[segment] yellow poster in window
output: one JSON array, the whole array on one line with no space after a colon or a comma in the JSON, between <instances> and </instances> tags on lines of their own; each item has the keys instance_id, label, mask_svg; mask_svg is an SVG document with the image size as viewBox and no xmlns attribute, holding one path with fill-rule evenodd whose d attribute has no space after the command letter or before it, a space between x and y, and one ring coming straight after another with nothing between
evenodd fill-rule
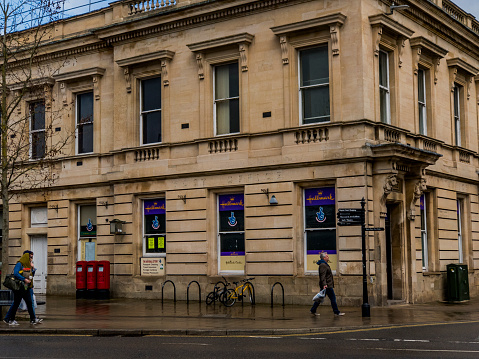
<instances>
[{"instance_id":1,"label":"yellow poster in window","mask_svg":"<svg viewBox=\"0 0 479 359\"><path fill-rule=\"evenodd\" d=\"M155 239L154 237L150 237L149 239L148 237L148 249L155 249Z\"/></svg>"},{"instance_id":2,"label":"yellow poster in window","mask_svg":"<svg viewBox=\"0 0 479 359\"><path fill-rule=\"evenodd\" d=\"M158 237L158 249L164 249L165 247L165 238L163 237Z\"/></svg>"}]
</instances>

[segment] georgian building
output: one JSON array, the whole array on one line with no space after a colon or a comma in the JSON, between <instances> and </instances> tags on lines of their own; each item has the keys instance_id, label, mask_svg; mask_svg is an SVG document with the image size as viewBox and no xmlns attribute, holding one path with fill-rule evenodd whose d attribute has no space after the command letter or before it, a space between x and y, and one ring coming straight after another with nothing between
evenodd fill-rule
<instances>
[{"instance_id":1,"label":"georgian building","mask_svg":"<svg viewBox=\"0 0 479 359\"><path fill-rule=\"evenodd\" d=\"M36 289L51 294L75 294L75 262L85 260L108 260L111 264L111 292L116 297L159 298L165 280L175 281L179 299L185 299L188 282L199 281L204 294L223 276L230 279L254 277L257 302L269 302L272 284L278 281L284 285L286 303L309 303L318 286L317 261L322 250L329 253L340 305L360 305L363 295L361 226L337 226L339 208L361 208L360 199L366 199L366 226L386 228L366 235L366 266L370 304L386 305L392 301L419 302L445 299L447 264L466 263L471 297L478 294L479 275L478 128L479 22L449 0L395 0L396 4L410 7L391 11L391 0L179 0L175 1L136 0L112 2L107 8L57 22L53 40L42 49L54 59L69 54L69 61L49 80L44 99L26 99L18 111L32 111L32 121L45 109L44 101L51 96L51 106L63 111L59 133L77 133L55 165L55 180L48 191L24 190L11 205L10 266L26 247L36 250L36 267L44 269ZM113 220L123 221L121 234L109 232ZM172 297L171 287L165 288L165 297Z\"/></svg>"}]
</instances>

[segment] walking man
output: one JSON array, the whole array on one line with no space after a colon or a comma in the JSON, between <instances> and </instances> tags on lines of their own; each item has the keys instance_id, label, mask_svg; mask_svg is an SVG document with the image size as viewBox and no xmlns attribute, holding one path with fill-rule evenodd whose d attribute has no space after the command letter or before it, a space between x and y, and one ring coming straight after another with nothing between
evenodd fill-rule
<instances>
[{"instance_id":1,"label":"walking man","mask_svg":"<svg viewBox=\"0 0 479 359\"><path fill-rule=\"evenodd\" d=\"M340 316L344 315L345 313L339 311L336 300L334 289L334 282L333 278L332 271L328 263L329 261L329 255L325 252L320 253L320 261L316 262L319 266L319 285L321 290L326 288L326 295L329 297L334 314ZM315 301L310 311L312 315L320 315L316 311L320 303Z\"/></svg>"}]
</instances>

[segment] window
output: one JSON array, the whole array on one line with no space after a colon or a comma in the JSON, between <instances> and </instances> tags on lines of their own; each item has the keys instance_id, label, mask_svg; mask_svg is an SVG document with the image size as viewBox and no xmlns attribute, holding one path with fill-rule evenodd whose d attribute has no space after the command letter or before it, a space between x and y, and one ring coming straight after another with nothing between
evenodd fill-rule
<instances>
[{"instance_id":1,"label":"window","mask_svg":"<svg viewBox=\"0 0 479 359\"><path fill-rule=\"evenodd\" d=\"M165 198L161 199L149 199L143 201L143 255L148 257L159 256L165 257L166 251L166 215Z\"/></svg>"},{"instance_id":2,"label":"window","mask_svg":"<svg viewBox=\"0 0 479 359\"><path fill-rule=\"evenodd\" d=\"M93 152L93 92L89 92L85 93L76 95L77 109L76 113L77 133L77 154L85 153L89 153Z\"/></svg>"},{"instance_id":3,"label":"window","mask_svg":"<svg viewBox=\"0 0 479 359\"><path fill-rule=\"evenodd\" d=\"M330 105L329 82L329 70L328 45L317 47L299 51L300 59L300 94L301 108L303 124L306 124L330 121Z\"/></svg>"},{"instance_id":4,"label":"window","mask_svg":"<svg viewBox=\"0 0 479 359\"><path fill-rule=\"evenodd\" d=\"M324 187L320 188L304 189L304 212L305 234L305 246L306 272L313 272L317 273L318 267L316 263L320 258L319 256L321 252L327 252L331 261L330 265L332 270L337 270L336 231L335 191L335 187Z\"/></svg>"},{"instance_id":5,"label":"window","mask_svg":"<svg viewBox=\"0 0 479 359\"><path fill-rule=\"evenodd\" d=\"M457 202L457 212L458 238L458 245L459 259L459 263L463 263L464 258L463 253L463 223L464 203L463 199L458 199Z\"/></svg>"},{"instance_id":6,"label":"window","mask_svg":"<svg viewBox=\"0 0 479 359\"><path fill-rule=\"evenodd\" d=\"M427 207L427 202L428 202L426 198L427 194L423 194L420 198L420 203L421 225L421 236L422 258L422 265L423 271L428 270L428 242L427 213L428 208Z\"/></svg>"},{"instance_id":7,"label":"window","mask_svg":"<svg viewBox=\"0 0 479 359\"><path fill-rule=\"evenodd\" d=\"M460 100L461 98L462 86L455 84L454 86L454 90L453 94L454 98L454 125L455 145L457 146L461 146L461 110L460 105L461 101Z\"/></svg>"},{"instance_id":8,"label":"window","mask_svg":"<svg viewBox=\"0 0 479 359\"><path fill-rule=\"evenodd\" d=\"M245 265L245 244L244 221L244 194L240 193L218 195L218 233L219 271L222 272L236 273L240 274L244 273Z\"/></svg>"},{"instance_id":9,"label":"window","mask_svg":"<svg viewBox=\"0 0 479 359\"><path fill-rule=\"evenodd\" d=\"M30 153L31 159L42 159L45 155L45 105L44 101L39 101L37 102L30 103L30 142L31 146L30 149Z\"/></svg>"},{"instance_id":10,"label":"window","mask_svg":"<svg viewBox=\"0 0 479 359\"><path fill-rule=\"evenodd\" d=\"M419 121L419 133L423 135L427 135L427 118L426 95L426 72L422 69L418 69L418 101L419 117L418 115Z\"/></svg>"},{"instance_id":11,"label":"window","mask_svg":"<svg viewBox=\"0 0 479 359\"><path fill-rule=\"evenodd\" d=\"M380 49L379 54L379 80L380 102L380 116L381 122L389 124L391 123L390 102L390 90L389 67L389 53Z\"/></svg>"},{"instance_id":12,"label":"window","mask_svg":"<svg viewBox=\"0 0 479 359\"><path fill-rule=\"evenodd\" d=\"M89 261L96 260L96 238L97 230L96 205L79 205L78 208L78 219L79 241L79 256L80 260Z\"/></svg>"},{"instance_id":13,"label":"window","mask_svg":"<svg viewBox=\"0 0 479 359\"><path fill-rule=\"evenodd\" d=\"M153 78L141 80L141 87L140 91L141 103L141 122L140 126L141 136L141 144L159 143L162 139L162 125L161 81L161 77L155 77Z\"/></svg>"},{"instance_id":14,"label":"window","mask_svg":"<svg viewBox=\"0 0 479 359\"><path fill-rule=\"evenodd\" d=\"M237 133L240 131L239 124L239 76L238 63L234 63L215 66L214 77L214 108L216 123L216 135L221 135L233 133Z\"/></svg>"}]
</instances>

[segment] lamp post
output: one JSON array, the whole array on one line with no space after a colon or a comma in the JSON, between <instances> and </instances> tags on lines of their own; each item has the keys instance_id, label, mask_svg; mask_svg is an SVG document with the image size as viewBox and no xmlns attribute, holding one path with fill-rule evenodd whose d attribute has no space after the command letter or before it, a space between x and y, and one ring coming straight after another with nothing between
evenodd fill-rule
<instances>
[{"instance_id":1,"label":"lamp post","mask_svg":"<svg viewBox=\"0 0 479 359\"><path fill-rule=\"evenodd\" d=\"M362 254L363 276L363 296L362 313L362 317L370 317L370 306L368 302L367 276L366 265L366 238L365 215L365 205L366 201L365 201L364 196L361 201L361 206L362 214L363 218L361 227L362 235Z\"/></svg>"}]
</instances>

